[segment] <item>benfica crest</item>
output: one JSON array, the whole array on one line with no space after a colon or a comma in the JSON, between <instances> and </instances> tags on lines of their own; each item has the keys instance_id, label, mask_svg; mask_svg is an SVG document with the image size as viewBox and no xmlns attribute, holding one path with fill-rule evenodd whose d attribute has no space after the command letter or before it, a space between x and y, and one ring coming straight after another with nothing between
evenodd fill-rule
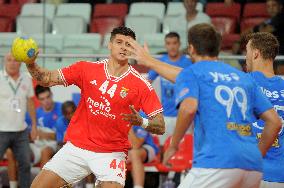
<instances>
[{"instance_id":1,"label":"benfica crest","mask_svg":"<svg viewBox=\"0 0 284 188\"><path fill-rule=\"evenodd\" d=\"M120 92L120 96L123 98L125 98L127 96L129 89L122 87Z\"/></svg>"}]
</instances>

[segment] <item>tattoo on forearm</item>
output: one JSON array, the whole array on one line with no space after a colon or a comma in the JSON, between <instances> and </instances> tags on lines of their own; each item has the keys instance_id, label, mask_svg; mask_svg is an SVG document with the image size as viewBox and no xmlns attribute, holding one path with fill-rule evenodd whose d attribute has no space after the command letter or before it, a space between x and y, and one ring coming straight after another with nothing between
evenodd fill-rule
<instances>
[{"instance_id":1,"label":"tattoo on forearm","mask_svg":"<svg viewBox=\"0 0 284 188\"><path fill-rule=\"evenodd\" d=\"M40 85L47 86L51 86L55 85L62 84L62 82L61 78L59 74L58 75L55 80L52 77L52 71L50 71L46 69L42 68L36 64L28 64L27 67L29 71L33 78L35 78Z\"/></svg>"},{"instance_id":2,"label":"tattoo on forearm","mask_svg":"<svg viewBox=\"0 0 284 188\"><path fill-rule=\"evenodd\" d=\"M151 118L150 120L149 118L149 126L145 129L148 131L154 134L156 134L160 135L164 134L165 130L165 125L163 117L161 114L160 114L156 115L157 116Z\"/></svg>"}]
</instances>

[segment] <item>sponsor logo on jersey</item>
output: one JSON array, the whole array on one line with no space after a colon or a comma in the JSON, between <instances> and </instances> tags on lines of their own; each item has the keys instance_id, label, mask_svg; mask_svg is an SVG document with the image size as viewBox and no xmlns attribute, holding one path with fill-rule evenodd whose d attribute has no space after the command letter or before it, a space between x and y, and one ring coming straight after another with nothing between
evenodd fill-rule
<instances>
[{"instance_id":1,"label":"sponsor logo on jersey","mask_svg":"<svg viewBox=\"0 0 284 188\"><path fill-rule=\"evenodd\" d=\"M227 125L227 129L233 131L237 131L239 135L244 136L250 136L252 134L251 129L251 128L250 124L239 124L232 122L228 122Z\"/></svg>"},{"instance_id":2,"label":"sponsor logo on jersey","mask_svg":"<svg viewBox=\"0 0 284 188\"><path fill-rule=\"evenodd\" d=\"M262 91L268 98L272 98L276 99L280 98L284 98L284 90L276 91L272 91L262 87L260 87Z\"/></svg>"},{"instance_id":3,"label":"sponsor logo on jersey","mask_svg":"<svg viewBox=\"0 0 284 188\"><path fill-rule=\"evenodd\" d=\"M109 101L105 98L106 97L101 96L102 101L98 102L99 101L96 101L90 97L89 96L87 100L88 106L92 114L98 116L96 115L101 115L114 120L115 118L116 120L116 115L112 114L111 113L111 109Z\"/></svg>"}]
</instances>

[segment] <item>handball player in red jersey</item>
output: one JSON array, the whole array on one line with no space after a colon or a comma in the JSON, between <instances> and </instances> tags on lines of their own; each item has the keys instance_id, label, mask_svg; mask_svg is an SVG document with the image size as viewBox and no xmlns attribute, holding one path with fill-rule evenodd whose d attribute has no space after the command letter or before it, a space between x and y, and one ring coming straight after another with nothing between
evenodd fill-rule
<instances>
[{"instance_id":1,"label":"handball player in red jersey","mask_svg":"<svg viewBox=\"0 0 284 188\"><path fill-rule=\"evenodd\" d=\"M165 130L161 104L153 88L133 67L128 64L127 54L131 53L125 49L131 45L127 41L128 36L135 39L135 33L130 29L126 27L113 28L108 46L110 53L109 59L95 62L80 61L68 67L53 71L50 71L39 66L35 63L26 63L27 67L32 76L40 85L47 86L62 85L66 86L74 84L81 89L81 99L77 109L69 124L65 138L67 142L44 167L34 180L31 187L34 188L50 188L67 187L77 182L92 173L97 177L97 187L110 188L120 188L124 186L125 180L125 162L128 150L130 146L128 140L128 133L132 125L140 125L150 132L156 134L163 134ZM148 119L141 117L137 111L141 110L147 114Z\"/></svg>"}]
</instances>

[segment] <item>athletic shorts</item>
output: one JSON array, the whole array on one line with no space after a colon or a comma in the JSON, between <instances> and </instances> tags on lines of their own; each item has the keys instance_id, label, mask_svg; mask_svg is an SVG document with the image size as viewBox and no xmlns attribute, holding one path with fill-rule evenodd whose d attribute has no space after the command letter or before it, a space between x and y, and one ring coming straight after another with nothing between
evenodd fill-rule
<instances>
[{"instance_id":1,"label":"athletic shorts","mask_svg":"<svg viewBox=\"0 0 284 188\"><path fill-rule=\"evenodd\" d=\"M73 184L81 180L90 174L93 173L98 181L112 181L117 182L124 187L126 175L126 168L125 163L126 159L126 155L124 152L98 153L87 150L82 149L73 145L72 143L68 142L63 146L43 168L43 169L52 171L58 175L63 179L69 184Z\"/></svg>"},{"instance_id":2,"label":"athletic shorts","mask_svg":"<svg viewBox=\"0 0 284 188\"><path fill-rule=\"evenodd\" d=\"M222 187L227 188L259 188L262 177L262 173L257 171L251 171L240 169L218 169L196 168L192 168L186 176L178 187L179 188L209 188L207 187L214 188L218 188Z\"/></svg>"}]
</instances>

